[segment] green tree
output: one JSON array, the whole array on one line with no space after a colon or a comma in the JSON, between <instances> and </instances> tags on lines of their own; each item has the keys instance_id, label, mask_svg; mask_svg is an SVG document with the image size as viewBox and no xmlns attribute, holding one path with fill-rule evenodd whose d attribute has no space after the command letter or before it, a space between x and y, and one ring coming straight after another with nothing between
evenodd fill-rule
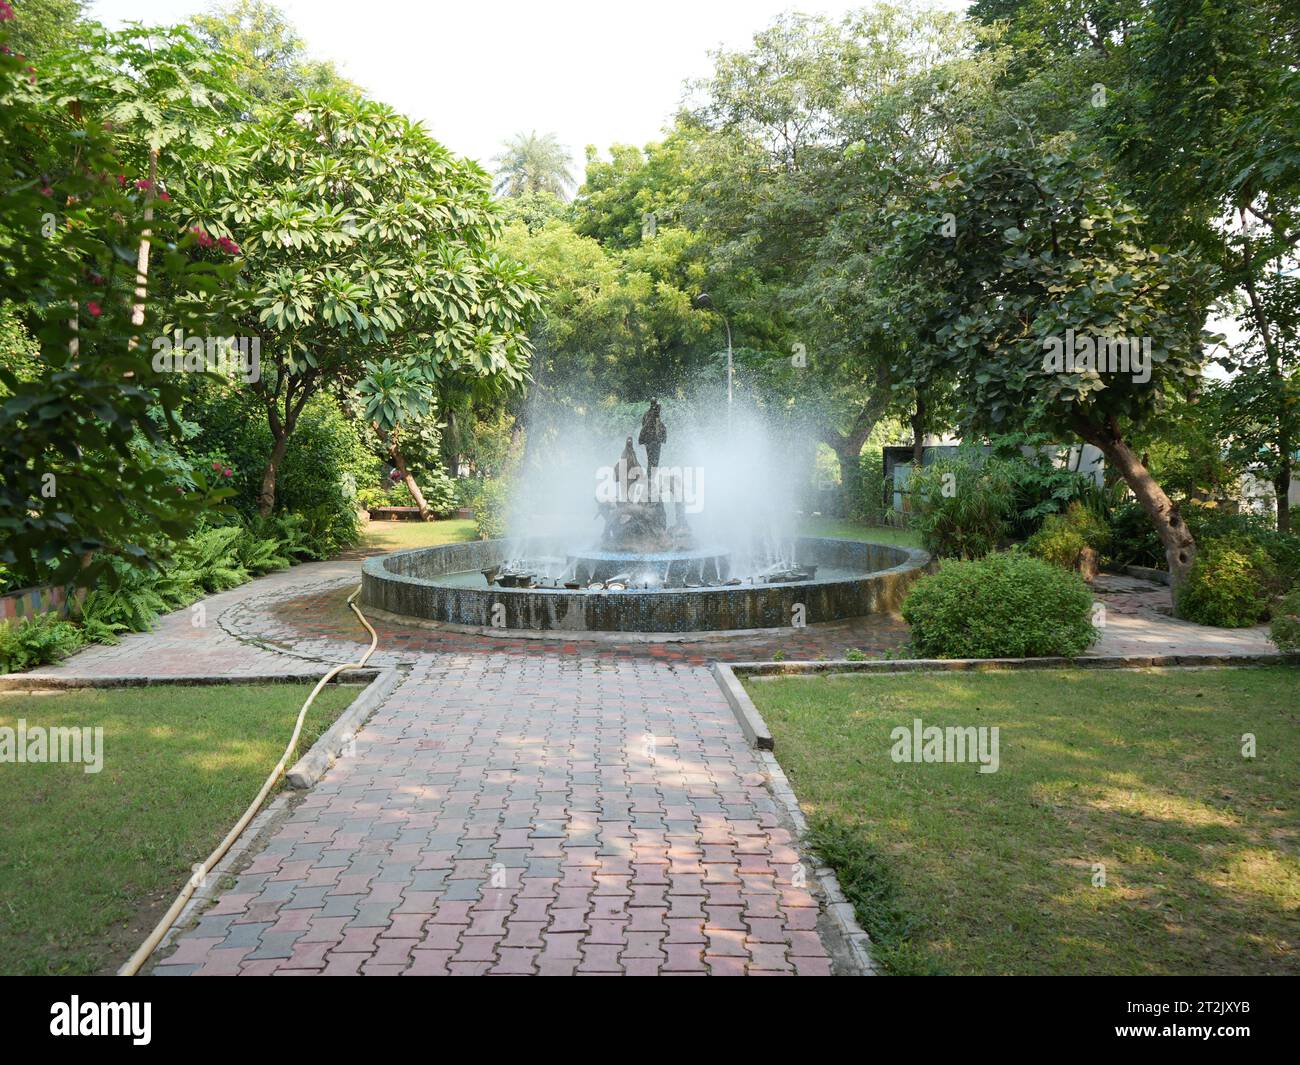
<instances>
[{"instance_id":1,"label":"green tree","mask_svg":"<svg viewBox=\"0 0 1300 1065\"><path fill-rule=\"evenodd\" d=\"M476 165L454 157L414 123L379 103L314 92L301 99L271 106L234 130L215 151L210 166L191 189L185 206L191 225L206 236L238 242L248 291L231 309L245 336L261 335L261 375L250 386L265 406L273 442L262 480L261 511L268 514L275 505L276 475L305 402L322 387L352 387L375 361L387 358L418 368L420 378L441 394L472 390L486 380L519 387L526 378L530 349L526 327L539 302L527 271L492 251L499 225L485 175Z\"/></svg>"},{"instance_id":2,"label":"green tree","mask_svg":"<svg viewBox=\"0 0 1300 1065\"><path fill-rule=\"evenodd\" d=\"M153 450L173 433L181 390L176 377L155 372L145 339L168 316L177 326L202 330L211 318L204 305L228 281L229 267L192 261L191 248L158 185L158 171L180 174L202 144L225 87L194 40L183 33L131 29L114 35L92 26L81 48L50 52L35 66L8 50L0 60L0 297L18 310L40 353L36 365L0 367L0 515L0 559L24 580L92 580L108 565L104 558L82 568L92 552L114 553L133 562L149 562L152 536L182 536L213 497L185 491Z\"/></svg>"},{"instance_id":3,"label":"green tree","mask_svg":"<svg viewBox=\"0 0 1300 1065\"><path fill-rule=\"evenodd\" d=\"M1201 259L1218 266L1220 305L1240 316L1247 341L1223 360L1242 378L1237 385L1241 414L1233 431L1248 434L1255 471L1274 484L1279 529L1289 528L1288 494L1298 445L1294 392L1297 363L1286 278L1293 282L1300 222L1300 15L1287 0L1103 0L1082 5L1072 0L979 0L971 13L984 20L1005 19L1017 61L1008 68L1007 87L1029 124L1051 132L1065 130L1116 164L1116 173L1147 218L1155 243L1174 247L1193 246ZM1240 451L1244 437L1224 442Z\"/></svg>"},{"instance_id":4,"label":"green tree","mask_svg":"<svg viewBox=\"0 0 1300 1065\"><path fill-rule=\"evenodd\" d=\"M84 0L14 0L9 5L15 16L7 28L6 44L12 51L33 60L38 60L48 53L71 44L86 6Z\"/></svg>"},{"instance_id":5,"label":"green tree","mask_svg":"<svg viewBox=\"0 0 1300 1065\"><path fill-rule=\"evenodd\" d=\"M927 341L897 309L901 290L916 287L911 279L881 266L879 259L900 210L925 189L935 173L993 122L990 96L1003 62L997 51L977 51L978 37L954 15L881 6L835 20L787 15L756 36L752 49L717 55L714 75L698 88L703 99L688 120L707 134L697 155L696 202L701 234L713 244L710 286L737 315L737 332L771 352L765 364L767 388L820 415L822 440L836 453L846 505L856 497L862 445L891 406L910 410L917 437L938 420L945 388L940 362L921 350Z\"/></svg>"},{"instance_id":6,"label":"green tree","mask_svg":"<svg viewBox=\"0 0 1300 1065\"><path fill-rule=\"evenodd\" d=\"M190 21L200 38L223 54L229 64L230 76L246 97L259 104L288 100L306 92L325 90L360 95L358 87L340 74L332 62L310 59L292 25L279 9L265 0L235 0L227 4L215 5L208 13L194 16Z\"/></svg>"},{"instance_id":7,"label":"green tree","mask_svg":"<svg viewBox=\"0 0 1300 1065\"><path fill-rule=\"evenodd\" d=\"M516 135L504 143L502 153L492 160L497 167L495 189L498 193L512 197L530 193L546 193L563 199L574 186L574 180L570 170L570 157L553 132L539 136L534 132Z\"/></svg>"},{"instance_id":8,"label":"green tree","mask_svg":"<svg viewBox=\"0 0 1300 1065\"><path fill-rule=\"evenodd\" d=\"M601 159L595 147L588 145L585 179L574 200L574 227L580 234L595 238L608 248L628 249L653 238L661 228L680 227L686 224L686 206L691 194L690 143L683 131L676 131L663 142L648 144L644 149L617 143L610 148L610 160Z\"/></svg>"},{"instance_id":9,"label":"green tree","mask_svg":"<svg viewBox=\"0 0 1300 1065\"><path fill-rule=\"evenodd\" d=\"M1208 339L1202 330L1214 277L1193 255L1150 246L1143 219L1123 198L1108 175L1089 159L1027 149L982 151L937 181L934 191L900 219L896 270L913 271L935 297L899 310L925 322L945 366L956 374L973 426L993 430L1021 427L1077 436L1099 448L1136 496L1161 537L1175 590L1183 584L1195 558L1195 541L1177 509L1131 447L1131 433L1155 420L1169 404L1185 400L1198 381ZM956 222L949 236L942 225L945 217Z\"/></svg>"}]
</instances>

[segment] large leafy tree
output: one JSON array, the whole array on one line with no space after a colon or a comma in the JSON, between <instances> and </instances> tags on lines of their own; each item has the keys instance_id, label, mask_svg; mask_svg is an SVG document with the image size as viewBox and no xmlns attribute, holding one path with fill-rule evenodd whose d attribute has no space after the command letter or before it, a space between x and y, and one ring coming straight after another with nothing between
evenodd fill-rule
<instances>
[{"instance_id":1,"label":"large leafy tree","mask_svg":"<svg viewBox=\"0 0 1300 1065\"><path fill-rule=\"evenodd\" d=\"M87 4L82 0L16 0L8 5L16 15L7 28L6 44L12 51L37 62L48 53L70 44L78 31L78 25Z\"/></svg>"},{"instance_id":2,"label":"large leafy tree","mask_svg":"<svg viewBox=\"0 0 1300 1065\"><path fill-rule=\"evenodd\" d=\"M1177 508L1134 451L1129 438L1195 389L1206 354L1205 309L1213 291L1213 275L1190 255L1151 245L1142 217L1121 196L1107 173L1088 159L1032 149L983 151L936 181L934 189L900 219L895 268L914 273L928 293L924 301L900 307L934 333L933 351L957 378L973 427L995 431L1017 426L1076 436L1098 447L1122 477L1150 517L1164 545L1175 590L1184 582L1195 556L1195 542ZM1140 344L1126 356L1109 341ZM939 220L956 219L950 236Z\"/></svg>"},{"instance_id":3,"label":"large leafy tree","mask_svg":"<svg viewBox=\"0 0 1300 1065\"><path fill-rule=\"evenodd\" d=\"M1300 10L1281 0L1159 0L1149 6L1130 43L1130 81L1117 104L1100 122L1099 138L1114 150L1142 196L1142 206L1170 232L1191 238L1202 257L1220 265L1220 296L1239 307L1244 343L1227 354L1226 361L1239 376L1238 397L1256 422L1254 470L1275 487L1278 528L1290 529L1288 498L1300 430L1296 377L1300 370L1300 348L1296 340L1299 281L1295 273L1300 236Z\"/></svg>"},{"instance_id":4,"label":"large leafy tree","mask_svg":"<svg viewBox=\"0 0 1300 1065\"><path fill-rule=\"evenodd\" d=\"M13 303L39 348L39 360L0 370L0 557L23 580L93 579L111 555L148 562L153 535L183 535L208 499L182 490L153 453L175 427L172 415L180 399L179 379L153 371L147 338L165 319L200 329L208 319L201 296L220 290L222 267L194 261L158 184L161 173L180 173L201 145L224 87L195 41L184 34L133 29L114 35L92 27L83 47L51 52L34 64L6 50L0 57L0 297ZM197 298L177 305L177 297L188 292Z\"/></svg>"},{"instance_id":5,"label":"large leafy tree","mask_svg":"<svg viewBox=\"0 0 1300 1065\"><path fill-rule=\"evenodd\" d=\"M333 62L312 59L306 55L304 44L284 14L267 0L233 0L192 18L191 23L200 38L223 53L231 77L247 98L259 104L281 101L315 90L330 90L358 94L358 88L340 74Z\"/></svg>"},{"instance_id":6,"label":"large leafy tree","mask_svg":"<svg viewBox=\"0 0 1300 1065\"><path fill-rule=\"evenodd\" d=\"M998 53L977 51L978 38L954 16L880 6L839 21L788 15L756 36L752 49L721 54L688 121L708 133L699 168L700 227L716 246L711 263L715 288L738 314L741 335L758 335L777 356L768 360L767 385L820 416L822 439L838 456L844 493L852 499L862 445L892 405L910 409L918 439L943 396L937 361L920 357L923 340L907 318L892 313L909 279L879 268L879 255L899 212L992 119L990 93L1001 63Z\"/></svg>"},{"instance_id":7,"label":"large leafy tree","mask_svg":"<svg viewBox=\"0 0 1300 1065\"><path fill-rule=\"evenodd\" d=\"M691 157L695 148L680 129L662 142L651 143L642 149L632 145L616 144L610 148L609 159L602 159L594 146L588 146L585 179L574 200L574 226L579 233L598 239L604 247L623 249L634 247L655 236L660 229L684 226L687 206L692 190Z\"/></svg>"},{"instance_id":8,"label":"large leafy tree","mask_svg":"<svg viewBox=\"0 0 1300 1065\"><path fill-rule=\"evenodd\" d=\"M1239 379L1234 385L1240 417L1226 424L1235 434L1223 444L1251 455L1253 471L1274 484L1279 529L1289 527L1288 495L1297 445L1294 320L1288 320L1300 222L1300 12L1285 0L981 0L971 10L984 21L1005 20L1017 60L1008 68L1006 86L1030 124L1052 131L1067 129L1112 162L1159 244L1194 247L1199 257L1218 266L1220 307L1239 318L1244 342L1225 352L1223 361Z\"/></svg>"},{"instance_id":9,"label":"large leafy tree","mask_svg":"<svg viewBox=\"0 0 1300 1065\"><path fill-rule=\"evenodd\" d=\"M539 302L527 271L492 250L499 224L485 174L476 165L453 156L419 126L380 104L329 93L313 93L299 100L270 107L227 137L185 204L191 225L208 238L225 238L240 246L248 292L232 309L242 331L261 341L261 375L251 386L266 410L273 443L262 480L259 508L266 514L274 507L277 472L305 403L322 388L357 385L372 364L385 358L414 366L429 389L443 394L473 387L485 378L518 387L526 379L530 348L526 327Z\"/></svg>"},{"instance_id":10,"label":"large leafy tree","mask_svg":"<svg viewBox=\"0 0 1300 1065\"><path fill-rule=\"evenodd\" d=\"M544 193L563 198L572 190L575 182L570 170L570 156L553 132L540 135L534 131L515 135L503 144L502 151L493 161L497 168L495 186L496 192L509 196Z\"/></svg>"}]
</instances>

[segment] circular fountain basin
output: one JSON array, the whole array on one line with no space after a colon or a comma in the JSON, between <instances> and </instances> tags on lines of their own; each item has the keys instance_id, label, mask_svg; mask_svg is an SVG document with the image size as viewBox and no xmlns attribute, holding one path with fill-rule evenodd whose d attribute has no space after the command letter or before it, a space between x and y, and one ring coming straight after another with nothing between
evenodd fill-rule
<instances>
[{"instance_id":1,"label":"circular fountain basin","mask_svg":"<svg viewBox=\"0 0 1300 1065\"><path fill-rule=\"evenodd\" d=\"M363 565L362 605L397 618L502 631L619 632L665 633L776 628L838 620L898 609L910 584L929 568L930 556L921 550L857 541L803 537L791 540L794 559L801 566L817 565L817 579L779 583L745 580L738 585L697 588L662 588L597 591L545 587L503 588L489 585L479 572L515 557L552 558L576 555L556 541L534 540L521 547L519 541L487 540L405 551L369 559Z\"/></svg>"}]
</instances>

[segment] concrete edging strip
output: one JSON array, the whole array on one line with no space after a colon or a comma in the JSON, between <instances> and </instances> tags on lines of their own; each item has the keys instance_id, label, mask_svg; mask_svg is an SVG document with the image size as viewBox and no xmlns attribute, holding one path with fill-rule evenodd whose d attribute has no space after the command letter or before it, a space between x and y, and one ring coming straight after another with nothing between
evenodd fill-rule
<instances>
[{"instance_id":1,"label":"concrete edging strip","mask_svg":"<svg viewBox=\"0 0 1300 1065\"><path fill-rule=\"evenodd\" d=\"M285 778L289 786L298 789L310 788L321 778L348 744L353 741L362 724L400 683L401 675L397 669L391 668L380 672L312 746L288 771Z\"/></svg>"},{"instance_id":2,"label":"concrete edging strip","mask_svg":"<svg viewBox=\"0 0 1300 1065\"><path fill-rule=\"evenodd\" d=\"M774 747L773 738L760 714L733 671L733 667L725 663L718 662L713 665L713 674L750 745L761 750L771 751Z\"/></svg>"},{"instance_id":3,"label":"concrete edging strip","mask_svg":"<svg viewBox=\"0 0 1300 1065\"><path fill-rule=\"evenodd\" d=\"M0 691L48 691L90 688L118 688L178 685L203 686L314 683L318 681L326 670L318 669L310 671L286 673L230 675L161 675L69 676L45 674L16 673L0 676ZM339 674L332 683L360 683L373 681L379 673L375 668L346 670Z\"/></svg>"},{"instance_id":4,"label":"concrete edging strip","mask_svg":"<svg viewBox=\"0 0 1300 1065\"><path fill-rule=\"evenodd\" d=\"M1077 668L1118 669L1198 667L1234 667L1300 664L1300 654L1191 654L1148 656L1100 656L981 659L940 659L777 661L728 664L732 673L741 676L762 676L816 674L933 672L1073 669Z\"/></svg>"}]
</instances>

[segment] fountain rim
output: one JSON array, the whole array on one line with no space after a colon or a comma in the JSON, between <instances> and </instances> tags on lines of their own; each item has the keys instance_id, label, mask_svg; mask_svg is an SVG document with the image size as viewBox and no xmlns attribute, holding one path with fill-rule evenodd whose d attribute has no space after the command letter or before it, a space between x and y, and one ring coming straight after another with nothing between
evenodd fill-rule
<instances>
[{"instance_id":1,"label":"fountain rim","mask_svg":"<svg viewBox=\"0 0 1300 1065\"><path fill-rule=\"evenodd\" d=\"M863 567L851 575L820 576L804 581L746 583L695 588L631 588L624 590L474 587L446 583L439 578L479 568L486 562L520 550L520 539L472 541L403 550L366 559L362 568L362 604L399 619L448 623L502 632L518 629L573 635L597 632L648 633L733 632L786 626L797 609L809 625L898 610L910 584L933 567L929 554L919 549L874 541L792 536L797 551L811 553L819 565ZM531 552L541 555L556 541L532 537ZM494 624L497 608L505 609L504 624Z\"/></svg>"},{"instance_id":2,"label":"fountain rim","mask_svg":"<svg viewBox=\"0 0 1300 1065\"><path fill-rule=\"evenodd\" d=\"M449 552L457 548L473 545L486 549L491 545L509 545L529 538L495 538L405 549L371 557L363 561L362 574L375 580L477 595L488 595L511 599L537 595L568 597L581 600L595 597L670 596L675 595L720 596L759 589L791 589L853 584L923 570L932 564L932 556L922 549L868 540L828 537L795 536L788 539L823 545L856 545L883 549L897 553L901 558L892 566L849 576L816 577L810 580L767 583L744 581L738 585L722 585L697 588L631 588L620 590L599 590L536 587L512 588L494 586L475 588L440 583L436 577L417 577L391 570L388 563L411 556ZM554 557L560 557L565 552L554 552ZM467 572L471 567L451 572Z\"/></svg>"}]
</instances>

